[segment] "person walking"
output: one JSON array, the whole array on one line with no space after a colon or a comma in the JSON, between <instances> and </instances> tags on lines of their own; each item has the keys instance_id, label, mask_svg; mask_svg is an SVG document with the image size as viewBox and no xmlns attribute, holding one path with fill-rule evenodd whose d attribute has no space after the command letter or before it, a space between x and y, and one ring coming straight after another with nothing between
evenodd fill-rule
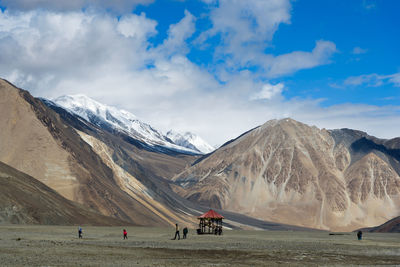
<instances>
[{"instance_id":1,"label":"person walking","mask_svg":"<svg viewBox=\"0 0 400 267\"><path fill-rule=\"evenodd\" d=\"M362 240L362 233L363 235L362 231L358 231L357 236L358 240Z\"/></svg>"},{"instance_id":2,"label":"person walking","mask_svg":"<svg viewBox=\"0 0 400 267\"><path fill-rule=\"evenodd\" d=\"M176 228L175 237L171 240L175 240L176 238L177 236L179 241L180 239L179 227L177 223L176 224Z\"/></svg>"},{"instance_id":3,"label":"person walking","mask_svg":"<svg viewBox=\"0 0 400 267\"><path fill-rule=\"evenodd\" d=\"M128 239L127 234L127 233L126 229L123 229L123 237L124 241L126 239Z\"/></svg>"},{"instance_id":4,"label":"person walking","mask_svg":"<svg viewBox=\"0 0 400 267\"><path fill-rule=\"evenodd\" d=\"M83 232L81 227L79 225L78 230L78 238L81 239L83 238L82 235Z\"/></svg>"},{"instance_id":5,"label":"person walking","mask_svg":"<svg viewBox=\"0 0 400 267\"><path fill-rule=\"evenodd\" d=\"M188 228L186 227L184 228L183 229L183 239L186 239L188 231Z\"/></svg>"}]
</instances>

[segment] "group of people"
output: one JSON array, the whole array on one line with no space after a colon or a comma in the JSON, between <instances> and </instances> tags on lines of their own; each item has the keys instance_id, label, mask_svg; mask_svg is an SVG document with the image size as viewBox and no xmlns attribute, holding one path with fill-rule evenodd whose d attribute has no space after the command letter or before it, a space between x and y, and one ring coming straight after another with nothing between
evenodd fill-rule
<instances>
[{"instance_id":1,"label":"group of people","mask_svg":"<svg viewBox=\"0 0 400 267\"><path fill-rule=\"evenodd\" d=\"M175 237L171 240L176 240L177 236L179 241L180 239L180 233L179 226L180 225L176 224L176 228ZM78 238L81 239L83 238L83 232L82 227L79 226L78 229ZM188 232L188 228L186 227L184 228L183 229L183 239L186 239L187 237ZM125 229L123 229L123 240L128 239L127 232L127 230Z\"/></svg>"},{"instance_id":2,"label":"group of people","mask_svg":"<svg viewBox=\"0 0 400 267\"><path fill-rule=\"evenodd\" d=\"M171 240L176 240L177 236L179 241L180 239L180 233L179 226L177 223L175 226L176 228L175 235L173 239ZM188 228L186 227L184 228L183 229L183 239L186 239L188 232Z\"/></svg>"},{"instance_id":3,"label":"group of people","mask_svg":"<svg viewBox=\"0 0 400 267\"><path fill-rule=\"evenodd\" d=\"M83 232L82 227L78 226L78 238L81 239L83 238ZM126 239L128 239L127 232L127 230L125 229L123 229L123 237L124 241Z\"/></svg>"},{"instance_id":4,"label":"group of people","mask_svg":"<svg viewBox=\"0 0 400 267\"><path fill-rule=\"evenodd\" d=\"M176 222L175 229L175 235L173 239L171 240L176 240L177 236L179 241L180 239L180 233L179 226ZM83 238L83 231L81 227L79 225L78 230L78 238L81 239ZM184 227L182 233L183 231L183 239L186 239L187 237L188 232L188 228L186 227ZM127 233L127 229L123 229L123 240L128 239ZM358 240L362 240L362 235L363 235L362 231L358 231L357 234L357 236ZM222 229L222 227L218 229L216 227L215 233L216 235L219 234L221 235Z\"/></svg>"}]
</instances>

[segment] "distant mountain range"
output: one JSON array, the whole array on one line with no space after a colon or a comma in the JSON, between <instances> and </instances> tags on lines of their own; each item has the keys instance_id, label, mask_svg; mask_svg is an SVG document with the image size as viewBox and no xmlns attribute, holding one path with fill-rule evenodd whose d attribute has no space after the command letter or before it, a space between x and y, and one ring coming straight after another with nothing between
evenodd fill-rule
<instances>
[{"instance_id":1,"label":"distant mountain range","mask_svg":"<svg viewBox=\"0 0 400 267\"><path fill-rule=\"evenodd\" d=\"M27 91L17 88L5 80L0 79L0 210L0 223L67 224L125 225L162 226L172 226L177 223L195 228L198 224L197 217L209 208L184 199L172 190L176 185L170 180L173 176L189 166L201 155L168 145L147 142L146 136L137 136L126 130L122 130L102 119L92 121L49 100L34 98ZM290 230L303 228L267 222L236 213L218 210L226 218L224 225L231 228L252 227L259 229L282 229Z\"/></svg>"},{"instance_id":2,"label":"distant mountain range","mask_svg":"<svg viewBox=\"0 0 400 267\"><path fill-rule=\"evenodd\" d=\"M65 95L57 98L51 101L43 98L43 101L49 104L58 105L64 108L90 122L104 129L123 132L138 140L142 141L147 144L155 148L162 147L177 151L198 154L211 153L214 149L197 135L188 132L183 135L176 133L172 134L172 130L166 135L148 124L143 122L130 112L102 104L84 95Z\"/></svg>"},{"instance_id":3,"label":"distant mountain range","mask_svg":"<svg viewBox=\"0 0 400 267\"><path fill-rule=\"evenodd\" d=\"M196 227L198 215L212 207L226 218L224 225L231 228L280 229L306 229L300 227L346 231L379 225L395 217L376 231L397 231L400 211L400 138L385 140L370 136L366 133L349 129L325 130L290 119L272 120L245 133L215 150L193 134L178 134L171 131L165 135L127 112L103 105L85 96L64 96L53 101L34 98L28 92L0 79L0 221L9 223L70 224L80 223L112 225L129 224L152 226L165 226L177 223Z\"/></svg>"}]
</instances>

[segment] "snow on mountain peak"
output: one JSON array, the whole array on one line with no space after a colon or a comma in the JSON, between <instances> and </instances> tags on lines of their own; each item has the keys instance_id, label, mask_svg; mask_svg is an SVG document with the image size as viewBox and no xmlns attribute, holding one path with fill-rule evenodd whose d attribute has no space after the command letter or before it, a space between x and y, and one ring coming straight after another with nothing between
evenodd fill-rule
<instances>
[{"instance_id":1,"label":"snow on mountain peak","mask_svg":"<svg viewBox=\"0 0 400 267\"><path fill-rule=\"evenodd\" d=\"M166 135L169 138L176 144L185 147L198 151L202 153L209 153L215 150L215 148L214 148L201 138L195 134L190 132L187 132L182 135L182 134L170 130Z\"/></svg>"},{"instance_id":2,"label":"snow on mountain peak","mask_svg":"<svg viewBox=\"0 0 400 267\"><path fill-rule=\"evenodd\" d=\"M208 153L214 150L212 147L199 137L191 133L187 133L179 139L179 143L175 142L174 138L165 135L148 124L141 121L133 114L127 111L118 109L113 107L102 104L82 94L70 95L61 96L53 100L57 104L80 116L88 121L101 127L105 125L123 132L152 146L156 145L179 151L183 151L191 153ZM184 140L188 140L185 144Z\"/></svg>"}]
</instances>

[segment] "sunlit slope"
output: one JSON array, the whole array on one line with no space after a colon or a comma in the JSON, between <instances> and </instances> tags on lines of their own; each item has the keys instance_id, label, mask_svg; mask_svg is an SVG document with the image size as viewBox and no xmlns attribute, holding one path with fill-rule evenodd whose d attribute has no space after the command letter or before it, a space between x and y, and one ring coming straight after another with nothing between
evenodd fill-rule
<instances>
[{"instance_id":1,"label":"sunlit slope","mask_svg":"<svg viewBox=\"0 0 400 267\"><path fill-rule=\"evenodd\" d=\"M0 163L0 223L29 224L48 224L69 225L73 224L108 225L125 225L131 223L104 216L75 203L66 199L53 190L37 180L1 162Z\"/></svg>"},{"instance_id":2,"label":"sunlit slope","mask_svg":"<svg viewBox=\"0 0 400 267\"><path fill-rule=\"evenodd\" d=\"M147 187L150 183L141 183L142 191L130 190L129 186L135 187L137 182L135 174L139 174L142 181L157 177L157 172L163 170L162 166L172 160L172 156L164 160L158 158L158 154L153 154L154 159L152 169L147 169L128 155L121 156L124 152L121 147L130 145L117 136L111 143L119 139L119 152L112 145L109 150L105 144L104 149L108 152L107 156L93 144L102 144L94 138L89 142L89 137L82 138L78 131L64 118L45 105L42 101L34 98L26 91L16 88L4 80L0 80L0 129L0 160L13 167L39 180L66 198L98 211L105 215L110 216L139 225L169 225L183 220L187 215L176 210L170 210L175 206L164 201L165 191ZM182 163L178 163L171 169L164 172L169 175L179 171L173 168L183 168L186 164L184 159ZM109 158L118 162L108 162ZM86 123L87 128L94 127ZM122 167L128 170L124 174Z\"/></svg>"},{"instance_id":3,"label":"sunlit slope","mask_svg":"<svg viewBox=\"0 0 400 267\"><path fill-rule=\"evenodd\" d=\"M183 189L175 190L188 199L219 208L242 213L266 220L315 228L337 230L351 230L364 226L372 226L386 221L399 213L400 203L400 178L397 169L400 157L396 150L389 147L390 141L376 139L358 131L344 130L329 131L309 126L291 119L270 121L259 127L226 144L209 156L205 157L196 164L173 178Z\"/></svg>"}]
</instances>

